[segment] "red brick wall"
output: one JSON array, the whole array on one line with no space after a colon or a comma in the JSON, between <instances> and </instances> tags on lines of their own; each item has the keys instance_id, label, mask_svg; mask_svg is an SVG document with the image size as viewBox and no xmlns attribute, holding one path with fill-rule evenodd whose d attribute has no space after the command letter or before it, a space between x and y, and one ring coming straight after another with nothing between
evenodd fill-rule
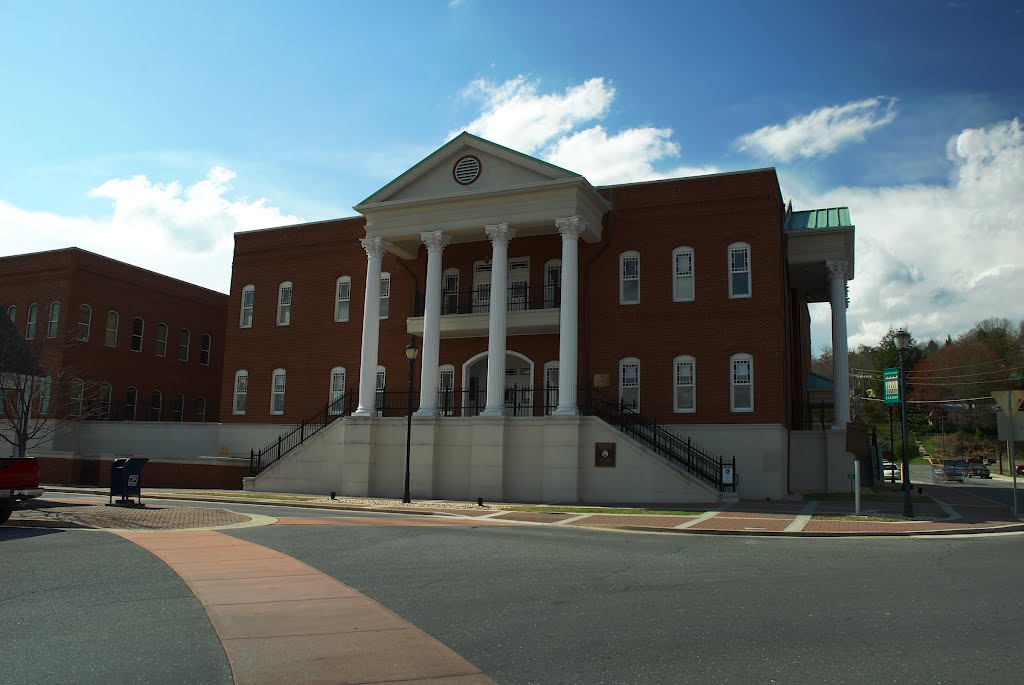
<instances>
[{"instance_id":1,"label":"red brick wall","mask_svg":"<svg viewBox=\"0 0 1024 685\"><path fill-rule=\"evenodd\" d=\"M243 478L250 475L248 465L202 464L158 461L150 460L144 467L142 472L143 496L146 488L186 488L241 489ZM113 459L92 459L43 457L38 459L40 464L40 482L49 485L76 485L108 487L110 483L110 470Z\"/></svg>"},{"instance_id":2,"label":"red brick wall","mask_svg":"<svg viewBox=\"0 0 1024 685\"><path fill-rule=\"evenodd\" d=\"M583 384L597 374L610 374L615 395L620 358L641 358L641 408L661 420L680 423L786 423L793 404L793 365L785 362L794 345L782 230L783 204L773 169L737 174L601 188L600 192L614 203L600 243L580 243L580 289L579 382ZM328 398L330 368L344 365L350 389L358 385L366 256L357 240L365 234L362 217L237 235L229 305L221 420L263 423L270 421L298 422L323 406ZM386 367L389 390L407 387L406 317L412 315L414 286L404 263L423 289L426 256L422 247L417 260L405 262L386 254L383 269L391 273L391 316L380 323L379 363ZM730 355L751 353L754 367L754 413L730 412ZM697 413L672 413L673 357L684 354L696 357ZM558 358L558 335L509 335L507 349L526 355L534 364L534 387L543 387L542 364ZM532 283L542 283L545 260L561 257L560 238L553 235L512 239L508 256L530 256ZM727 245L741 241L751 244L752 298L729 299ZM695 249L695 302L672 302L672 250L682 245ZM471 288L473 261L490 256L490 244L481 242L451 245L444 251L443 268L460 268L460 289ZM641 253L641 304L619 305L619 254L632 249ZM456 367L456 387L462 387L462 364L487 348L487 337L441 340L440 363ZM353 278L350 321L333 322L335 279L343 274ZM271 375L276 367L288 371L285 416L269 414ZM233 377L238 368L249 370L248 411L244 417L231 416ZM278 283L288 280L293 282L292 325L275 326ZM241 289L250 283L257 286L253 328L238 328ZM584 356L584 276L590 264L589 379Z\"/></svg>"}]
</instances>

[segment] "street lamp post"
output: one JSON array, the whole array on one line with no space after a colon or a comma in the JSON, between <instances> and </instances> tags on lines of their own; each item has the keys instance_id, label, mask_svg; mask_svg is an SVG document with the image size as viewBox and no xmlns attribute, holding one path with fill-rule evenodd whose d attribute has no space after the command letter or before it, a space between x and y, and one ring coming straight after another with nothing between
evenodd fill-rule
<instances>
[{"instance_id":1,"label":"street lamp post","mask_svg":"<svg viewBox=\"0 0 1024 685\"><path fill-rule=\"evenodd\" d=\"M414 366L419 351L415 344L414 338L405 349L406 354L409 364L408 396L407 403L407 430L405 471L403 503L411 503L410 488L410 463L411 441L411 423L413 411L413 388Z\"/></svg>"},{"instance_id":2,"label":"street lamp post","mask_svg":"<svg viewBox=\"0 0 1024 685\"><path fill-rule=\"evenodd\" d=\"M910 471L907 436L906 387L906 380L904 364L904 359L909 342L910 335L902 328L893 335L894 342L899 358L899 389L902 419L902 459L904 498L904 517L913 518L912 494L910 482Z\"/></svg>"}]
</instances>

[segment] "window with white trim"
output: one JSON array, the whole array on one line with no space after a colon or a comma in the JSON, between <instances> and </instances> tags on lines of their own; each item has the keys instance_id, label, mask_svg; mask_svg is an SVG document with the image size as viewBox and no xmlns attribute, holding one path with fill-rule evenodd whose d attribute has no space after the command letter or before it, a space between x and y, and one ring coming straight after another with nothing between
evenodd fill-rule
<instances>
[{"instance_id":1,"label":"window with white trim","mask_svg":"<svg viewBox=\"0 0 1024 685\"><path fill-rule=\"evenodd\" d=\"M331 369L329 382L330 386L329 397L329 414L334 415L340 415L344 413L344 401L346 381L346 368L338 366Z\"/></svg>"},{"instance_id":2,"label":"window with white trim","mask_svg":"<svg viewBox=\"0 0 1024 685\"><path fill-rule=\"evenodd\" d=\"M240 320L239 324L240 328L247 328L252 327L253 321L255 285L247 285L242 289L241 298Z\"/></svg>"},{"instance_id":3,"label":"window with white trim","mask_svg":"<svg viewBox=\"0 0 1024 685\"><path fill-rule=\"evenodd\" d=\"M624 408L639 412L640 400L640 360L636 358L623 358L619 364L619 404Z\"/></svg>"},{"instance_id":4,"label":"window with white trim","mask_svg":"<svg viewBox=\"0 0 1024 685\"><path fill-rule=\"evenodd\" d=\"M41 415L45 415L49 413L52 389L52 378L48 376L42 379L39 394L39 408L38 413Z\"/></svg>"},{"instance_id":5,"label":"window with white trim","mask_svg":"<svg viewBox=\"0 0 1024 685\"><path fill-rule=\"evenodd\" d=\"M459 313L459 286L460 274L459 270L454 268L444 270L442 277L442 283L441 314L454 314Z\"/></svg>"},{"instance_id":6,"label":"window with white trim","mask_svg":"<svg viewBox=\"0 0 1024 685\"><path fill-rule=\"evenodd\" d=\"M108 383L102 383L99 387L98 395L99 403L99 417L103 420L109 420L111 416L112 386Z\"/></svg>"},{"instance_id":7,"label":"window with white trim","mask_svg":"<svg viewBox=\"0 0 1024 685\"><path fill-rule=\"evenodd\" d=\"M162 417L162 401L163 399L161 391L155 390L151 392L150 411L150 420L155 421L160 421Z\"/></svg>"},{"instance_id":8,"label":"window with white trim","mask_svg":"<svg viewBox=\"0 0 1024 685\"><path fill-rule=\"evenodd\" d=\"M168 326L162 323L157 325L156 336L156 356L165 357L166 353L168 333Z\"/></svg>"},{"instance_id":9,"label":"window with white trim","mask_svg":"<svg viewBox=\"0 0 1024 685\"><path fill-rule=\"evenodd\" d=\"M26 340L34 340L36 336L36 331L38 312L38 305L34 303L28 306L25 335Z\"/></svg>"},{"instance_id":10,"label":"window with white trim","mask_svg":"<svg viewBox=\"0 0 1024 685\"><path fill-rule=\"evenodd\" d=\"M117 312L113 310L109 310L106 317L105 340L105 345L109 347L116 347L119 321L119 316Z\"/></svg>"},{"instance_id":11,"label":"window with white trim","mask_svg":"<svg viewBox=\"0 0 1024 685\"><path fill-rule=\"evenodd\" d=\"M439 395L438 400L438 405L441 416L453 416L455 413L455 398L454 393L455 371L454 366L449 364L439 366L439 380L438 387Z\"/></svg>"},{"instance_id":12,"label":"window with white trim","mask_svg":"<svg viewBox=\"0 0 1024 685\"><path fill-rule=\"evenodd\" d=\"M247 402L248 372L244 370L240 370L235 373L233 396L233 415L242 415L246 414Z\"/></svg>"},{"instance_id":13,"label":"window with white trim","mask_svg":"<svg viewBox=\"0 0 1024 685\"><path fill-rule=\"evenodd\" d=\"M138 390L133 386L126 389L125 400L125 406L124 419L130 421L135 421L136 419L138 395Z\"/></svg>"},{"instance_id":14,"label":"window with white trim","mask_svg":"<svg viewBox=\"0 0 1024 685\"><path fill-rule=\"evenodd\" d=\"M689 247L679 247L674 250L672 259L673 277L673 301L691 301L695 299L694 284L694 249Z\"/></svg>"},{"instance_id":15,"label":"window with white trim","mask_svg":"<svg viewBox=\"0 0 1024 685\"><path fill-rule=\"evenodd\" d=\"M334 319L335 322L348 322L350 314L351 288L351 276L340 276L336 282L336 299Z\"/></svg>"},{"instance_id":16,"label":"window with white trim","mask_svg":"<svg viewBox=\"0 0 1024 685\"><path fill-rule=\"evenodd\" d=\"M751 298L750 247L748 243L734 243L728 246L729 262L729 298Z\"/></svg>"},{"instance_id":17,"label":"window with white trim","mask_svg":"<svg viewBox=\"0 0 1024 685\"><path fill-rule=\"evenodd\" d=\"M681 355L674 358L673 405L673 410L677 413L695 413L695 358L687 355Z\"/></svg>"},{"instance_id":18,"label":"window with white trim","mask_svg":"<svg viewBox=\"0 0 1024 685\"><path fill-rule=\"evenodd\" d=\"M378 412L383 409L385 404L386 372L385 367L378 365L376 372L376 381L375 408Z\"/></svg>"},{"instance_id":19,"label":"window with white trim","mask_svg":"<svg viewBox=\"0 0 1024 685\"><path fill-rule=\"evenodd\" d=\"M201 365L207 366L210 364L210 360L212 344L212 337L208 334L202 334L201 339L200 359L199 361Z\"/></svg>"},{"instance_id":20,"label":"window with white trim","mask_svg":"<svg viewBox=\"0 0 1024 685\"><path fill-rule=\"evenodd\" d=\"M290 324L290 313L292 301L292 284L289 280L281 283L279 286L277 312L277 326L286 326Z\"/></svg>"},{"instance_id":21,"label":"window with white trim","mask_svg":"<svg viewBox=\"0 0 1024 685\"><path fill-rule=\"evenodd\" d=\"M69 390L69 415L77 417L82 415L84 391L84 383L81 379L75 378L71 380Z\"/></svg>"},{"instance_id":22,"label":"window with white trim","mask_svg":"<svg viewBox=\"0 0 1024 685\"><path fill-rule=\"evenodd\" d=\"M273 415L280 415L284 413L286 378L286 373L284 369L275 369L272 376L271 403L270 413Z\"/></svg>"},{"instance_id":23,"label":"window with white trim","mask_svg":"<svg viewBox=\"0 0 1024 685\"><path fill-rule=\"evenodd\" d=\"M206 412L206 397L199 397L194 400L194 420L197 422L205 422Z\"/></svg>"},{"instance_id":24,"label":"window with white trim","mask_svg":"<svg viewBox=\"0 0 1024 685\"><path fill-rule=\"evenodd\" d=\"M562 277L562 265L560 259L549 260L545 263L544 288L544 308L548 309L553 308L560 308Z\"/></svg>"},{"instance_id":25,"label":"window with white trim","mask_svg":"<svg viewBox=\"0 0 1024 685\"><path fill-rule=\"evenodd\" d=\"M620 304L636 304L640 302L640 254L634 251L620 253Z\"/></svg>"},{"instance_id":26,"label":"window with white trim","mask_svg":"<svg viewBox=\"0 0 1024 685\"><path fill-rule=\"evenodd\" d=\"M143 346L144 320L140 317L135 317L132 321L132 328L130 349L134 352L141 352Z\"/></svg>"},{"instance_id":27,"label":"window with white trim","mask_svg":"<svg viewBox=\"0 0 1024 685\"><path fill-rule=\"evenodd\" d=\"M179 393L175 397L173 411L173 421L178 422L184 422L185 399L184 395Z\"/></svg>"},{"instance_id":28,"label":"window with white trim","mask_svg":"<svg viewBox=\"0 0 1024 685\"><path fill-rule=\"evenodd\" d=\"M7 310L7 314L12 324L16 324L16 317L17 307L14 305L10 305Z\"/></svg>"},{"instance_id":29,"label":"window with white trim","mask_svg":"<svg viewBox=\"0 0 1024 685\"><path fill-rule=\"evenodd\" d=\"M79 314L75 338L77 341L87 342L90 336L92 309L90 305L86 304L82 304L79 308Z\"/></svg>"},{"instance_id":30,"label":"window with white trim","mask_svg":"<svg viewBox=\"0 0 1024 685\"><path fill-rule=\"evenodd\" d=\"M559 370L559 361L549 361L544 364L543 371L543 377L545 397L544 406L544 415L551 415L558 404Z\"/></svg>"},{"instance_id":31,"label":"window with white trim","mask_svg":"<svg viewBox=\"0 0 1024 685\"><path fill-rule=\"evenodd\" d=\"M753 412L753 404L752 356L748 354L737 354L730 357L731 381L731 411L736 412Z\"/></svg>"},{"instance_id":32,"label":"window with white trim","mask_svg":"<svg viewBox=\"0 0 1024 685\"><path fill-rule=\"evenodd\" d=\"M49 318L47 330L47 338L52 339L57 337L58 333L60 313L60 304L57 300L50 304L49 313Z\"/></svg>"},{"instance_id":33,"label":"window with white trim","mask_svg":"<svg viewBox=\"0 0 1024 685\"><path fill-rule=\"evenodd\" d=\"M380 284L379 305L379 319L385 319L389 318L390 306L390 292L391 278L389 273L385 272L381 274Z\"/></svg>"},{"instance_id":34,"label":"window with white trim","mask_svg":"<svg viewBox=\"0 0 1024 685\"><path fill-rule=\"evenodd\" d=\"M178 359L181 361L187 361L189 356L190 338L190 331L187 329L181 329L179 334L178 355Z\"/></svg>"}]
</instances>

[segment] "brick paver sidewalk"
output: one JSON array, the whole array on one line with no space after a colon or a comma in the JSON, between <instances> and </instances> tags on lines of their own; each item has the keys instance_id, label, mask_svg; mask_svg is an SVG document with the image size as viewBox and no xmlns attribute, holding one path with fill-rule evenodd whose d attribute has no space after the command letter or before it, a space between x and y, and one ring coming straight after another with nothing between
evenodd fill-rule
<instances>
[{"instance_id":1,"label":"brick paver sidewalk","mask_svg":"<svg viewBox=\"0 0 1024 685\"><path fill-rule=\"evenodd\" d=\"M8 525L33 525L41 522L73 527L151 530L215 527L247 522L252 519L248 516L220 509L163 506L159 504L147 503L144 508L134 508L107 506L105 498L87 498L61 499L50 495L28 502L28 508L14 512Z\"/></svg>"}]
</instances>

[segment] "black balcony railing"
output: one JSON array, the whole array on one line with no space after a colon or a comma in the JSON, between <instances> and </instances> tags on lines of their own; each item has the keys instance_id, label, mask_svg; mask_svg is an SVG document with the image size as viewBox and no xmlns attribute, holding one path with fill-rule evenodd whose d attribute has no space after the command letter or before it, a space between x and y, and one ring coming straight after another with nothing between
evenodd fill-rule
<instances>
[{"instance_id":1,"label":"black balcony railing","mask_svg":"<svg viewBox=\"0 0 1024 685\"><path fill-rule=\"evenodd\" d=\"M553 309L560 307L561 289L560 285L544 284L535 284L524 282L516 282L508 286L506 293L506 307L508 311L520 311L540 309ZM491 284L482 284L467 290L442 290L440 310L442 315L459 314L488 313L490 310ZM423 295L417 297L415 316L423 316L424 310Z\"/></svg>"}]
</instances>

